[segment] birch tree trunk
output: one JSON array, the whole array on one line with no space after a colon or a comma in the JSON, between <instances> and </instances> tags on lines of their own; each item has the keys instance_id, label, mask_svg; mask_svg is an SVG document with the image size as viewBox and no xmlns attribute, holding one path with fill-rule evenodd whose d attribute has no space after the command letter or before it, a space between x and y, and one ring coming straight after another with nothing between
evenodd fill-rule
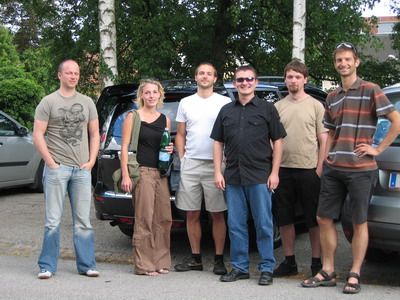
<instances>
[{"instance_id":1,"label":"birch tree trunk","mask_svg":"<svg viewBox=\"0 0 400 300\"><path fill-rule=\"evenodd\" d=\"M105 87L113 85L116 78L118 74L117 65L116 33L115 12L115 4L114 0L99 0L99 21L100 43L100 80Z\"/></svg>"},{"instance_id":2,"label":"birch tree trunk","mask_svg":"<svg viewBox=\"0 0 400 300\"><path fill-rule=\"evenodd\" d=\"M294 6L293 15L293 40L292 59L296 58L305 63L305 39L306 17L306 0L293 0L293 8Z\"/></svg>"}]
</instances>

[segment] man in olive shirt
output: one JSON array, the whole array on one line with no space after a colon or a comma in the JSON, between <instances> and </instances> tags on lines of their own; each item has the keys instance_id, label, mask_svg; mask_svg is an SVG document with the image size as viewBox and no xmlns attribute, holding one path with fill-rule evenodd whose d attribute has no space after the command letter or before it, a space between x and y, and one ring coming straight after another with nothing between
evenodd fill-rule
<instances>
[{"instance_id":1,"label":"man in olive shirt","mask_svg":"<svg viewBox=\"0 0 400 300\"><path fill-rule=\"evenodd\" d=\"M78 273L91 277L98 277L100 273L96 270L95 253L95 245L93 229L90 223L91 187L91 170L95 163L98 152L100 139L97 110L92 99L77 92L76 87L79 81L80 73L79 65L74 60L66 60L59 65L58 76L61 88L53 93L44 97L36 108L33 135L33 141L35 146L45 162L44 174L45 222L43 245L38 262L40 270L38 279L48 279L56 273L59 253L60 235L60 225L63 212L63 205L68 192L73 217L74 243ZM44 139L44 135L47 131L47 140Z\"/></svg>"},{"instance_id":2,"label":"man in olive shirt","mask_svg":"<svg viewBox=\"0 0 400 300\"><path fill-rule=\"evenodd\" d=\"M311 250L311 272L313 277L321 268L321 254L319 238L319 229L316 217L320 187L320 179L325 152L325 147L327 136L327 131L323 124L324 108L321 102L313 98L303 90L308 78L308 67L299 61L295 59L286 66L284 72L285 82L289 92L287 96L275 104L287 133L284 141L283 156L279 173L280 183L275 192L274 205L274 215L276 223L279 227L284 251L285 259L274 272L274 278L299 274L295 258L295 229L294 225L296 214L297 201L302 205L305 223L309 231Z\"/></svg>"}]
</instances>

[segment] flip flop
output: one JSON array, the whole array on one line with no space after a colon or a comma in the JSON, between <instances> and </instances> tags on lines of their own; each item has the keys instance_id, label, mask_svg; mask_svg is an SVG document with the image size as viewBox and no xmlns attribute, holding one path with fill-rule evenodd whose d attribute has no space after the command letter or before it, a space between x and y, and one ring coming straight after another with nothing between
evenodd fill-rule
<instances>
[{"instance_id":1,"label":"flip flop","mask_svg":"<svg viewBox=\"0 0 400 300\"><path fill-rule=\"evenodd\" d=\"M336 278L336 276L335 272L333 272L329 275L323 270L322 269L317 273L319 274L323 277L322 281L320 278L316 277L312 277L301 283L302 286L307 288L312 287L317 287L321 286L328 287L336 286L336 280L332 280Z\"/></svg>"},{"instance_id":2,"label":"flip flop","mask_svg":"<svg viewBox=\"0 0 400 300\"><path fill-rule=\"evenodd\" d=\"M170 270L169 272L169 269L166 268L162 268L155 271L158 272L160 274L169 274Z\"/></svg>"},{"instance_id":3,"label":"flip flop","mask_svg":"<svg viewBox=\"0 0 400 300\"><path fill-rule=\"evenodd\" d=\"M343 289L343 293L348 294L356 294L360 292L361 288L360 282L361 283L359 274L352 272L351 272L347 275L346 279L348 282L349 278L354 278L358 280L358 283L352 283L346 282L346 283ZM352 289L346 289L349 287L354 288Z\"/></svg>"}]
</instances>

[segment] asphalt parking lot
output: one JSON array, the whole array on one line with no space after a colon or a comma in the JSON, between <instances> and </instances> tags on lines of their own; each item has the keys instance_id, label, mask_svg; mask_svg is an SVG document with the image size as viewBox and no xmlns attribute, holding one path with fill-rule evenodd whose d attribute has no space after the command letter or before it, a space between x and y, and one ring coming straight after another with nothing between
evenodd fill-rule
<instances>
[{"instance_id":1,"label":"asphalt parking lot","mask_svg":"<svg viewBox=\"0 0 400 300\"><path fill-rule=\"evenodd\" d=\"M9 263L16 259L15 264L22 264L28 266L23 275L28 283L37 284L36 274L38 270L36 265L36 261L41 247L43 231L43 215L44 203L42 194L33 193L25 189L14 189L12 190L2 190L0 194L0 253L2 264L6 269ZM92 208L92 224L95 230L96 244L96 256L103 279L120 270L125 275L133 277L131 267L131 243L130 238L122 234L118 228L110 226L108 222L96 220ZM362 284L369 287L363 287L361 295L364 300L366 295L365 289L369 290L377 299L376 291L380 289L384 299L389 299L396 294L394 299L400 297L400 255L386 263L375 263L365 262L362 275ZM275 283L280 282L284 283L283 288L287 284L295 287L300 299L307 295L307 300L316 297L321 293L299 288L299 282L309 276L309 268L310 262L307 232L299 225L296 246L296 256L300 273L287 279L276 279ZM168 281L176 277L177 284L184 284L185 279L204 280L204 284L209 281L213 282L211 289L218 285L215 292L219 291L220 284L217 277L212 275L213 247L210 232L206 231L203 236L203 260L206 272L172 273L166 277ZM60 280L61 274L67 272L70 276L74 276L74 253L72 241L72 221L68 202L66 201L61 233L60 272L53 280ZM343 282L351 263L351 249L344 237L339 223L337 225L339 232L339 246L336 254L338 281ZM172 243L171 249L173 264L177 263L189 254L190 250L185 230L173 230L171 238ZM258 273L256 266L257 260L257 252L254 244L250 253L252 264L251 273L253 280L252 285L256 286L256 280ZM281 247L275 250L277 264L283 259L283 251ZM343 297L338 287L334 292L333 297ZM172 298L182 299L186 298L184 294L177 294ZM186 295L190 299L198 294L191 292ZM1 282L6 274L0 275L0 286L5 287ZM235 287L247 284L242 282L231 285ZM229 257L229 246L227 245L225 253ZM248 298L259 298L256 294ZM234 295L238 296L242 292L240 290ZM63 269L62 265L67 265L67 270ZM325 292L332 289L324 288ZM145 296L141 299L151 298ZM200 282L200 287L205 286ZM325 297L323 292L320 297ZM18 277L18 272L14 275ZM210 298L206 296L202 298Z\"/></svg>"}]
</instances>

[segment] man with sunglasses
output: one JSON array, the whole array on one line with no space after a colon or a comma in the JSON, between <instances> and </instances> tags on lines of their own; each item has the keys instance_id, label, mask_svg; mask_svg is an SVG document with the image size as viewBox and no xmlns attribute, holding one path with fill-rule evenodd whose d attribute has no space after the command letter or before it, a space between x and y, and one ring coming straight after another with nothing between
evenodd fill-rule
<instances>
[{"instance_id":1,"label":"man with sunglasses","mask_svg":"<svg viewBox=\"0 0 400 300\"><path fill-rule=\"evenodd\" d=\"M284 73L285 83L288 89L289 93L286 97L275 104L287 133L284 142L283 156L279 173L280 183L275 192L274 205L274 215L276 223L279 227L284 251L285 259L274 272L274 278L299 274L295 258L295 229L294 225L296 214L296 206L297 200L301 205L303 210L305 224L309 231L311 250L311 273L313 277L322 268L320 254L319 229L316 217L320 187L320 180L325 152L325 147L327 136L327 131L324 127L323 122L324 108L321 102L313 98L304 91L304 87L307 83L309 71L306 65L298 60L294 60L285 66Z\"/></svg>"},{"instance_id":2,"label":"man with sunglasses","mask_svg":"<svg viewBox=\"0 0 400 300\"><path fill-rule=\"evenodd\" d=\"M333 53L334 65L341 78L341 86L329 94L326 100L326 108L324 118L324 126L329 130L322 176L321 181L321 189L317 214L317 218L320 228L320 240L323 257L323 266L316 276L302 282L303 287L336 286L336 275L334 269L334 256L337 245L337 234L334 220L339 218L345 198L349 195L351 205L354 234L352 240L352 249L353 261L351 269L346 277L347 281L343 289L343 293L354 294L360 292L360 274L368 243L368 226L367 222L368 208L374 187L377 181L378 172L375 157L381 153L390 145L400 132L400 115L385 95L377 85L363 80L357 76L357 68L360 64L359 52L351 43L339 43ZM391 129L378 147L372 147L372 138L375 132L378 117L384 117L392 122Z\"/></svg>"},{"instance_id":3,"label":"man with sunglasses","mask_svg":"<svg viewBox=\"0 0 400 300\"><path fill-rule=\"evenodd\" d=\"M233 267L229 273L220 277L221 282L231 282L241 279L248 279L250 262L248 252L249 248L248 225L249 206L255 224L260 261L257 266L261 274L258 281L258 285L270 285L273 281L273 269L275 262L273 251L273 235L271 194L278 185L279 181L278 173L282 155L282 140L286 133L279 119L279 115L272 103L263 101L256 96L254 91L258 83L256 71L250 66L241 66L235 70L235 78L233 83L238 92L238 100L223 106L214 125L211 136L214 141L214 156L215 184L218 189L224 190L228 208L228 223L230 242L230 261ZM226 159L226 167L224 176L220 170L224 152Z\"/></svg>"}]
</instances>

